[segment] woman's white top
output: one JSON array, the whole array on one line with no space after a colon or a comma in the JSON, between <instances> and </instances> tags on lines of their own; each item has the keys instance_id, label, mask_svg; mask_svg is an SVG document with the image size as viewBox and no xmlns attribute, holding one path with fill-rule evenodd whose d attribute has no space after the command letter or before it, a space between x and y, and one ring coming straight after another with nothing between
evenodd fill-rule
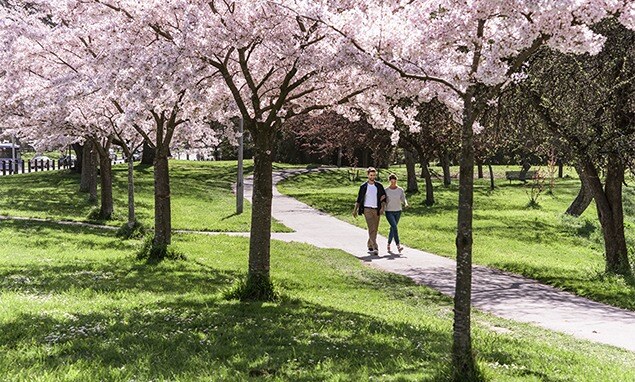
<instances>
[{"instance_id":1,"label":"woman's white top","mask_svg":"<svg viewBox=\"0 0 635 382\"><path fill-rule=\"evenodd\" d=\"M385 211L401 211L402 203L407 204L404 190L398 186L394 190L389 187L385 187L386 197L386 206Z\"/></svg>"}]
</instances>

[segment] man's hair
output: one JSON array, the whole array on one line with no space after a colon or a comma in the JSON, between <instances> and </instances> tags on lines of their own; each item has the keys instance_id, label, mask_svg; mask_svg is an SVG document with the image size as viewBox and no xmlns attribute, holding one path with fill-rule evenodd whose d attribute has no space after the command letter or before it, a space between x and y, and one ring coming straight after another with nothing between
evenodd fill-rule
<instances>
[{"instance_id":1,"label":"man's hair","mask_svg":"<svg viewBox=\"0 0 635 382\"><path fill-rule=\"evenodd\" d=\"M375 173L377 172L375 168L373 167L368 167L367 170L367 174L371 172L375 172Z\"/></svg>"},{"instance_id":2,"label":"man's hair","mask_svg":"<svg viewBox=\"0 0 635 382\"><path fill-rule=\"evenodd\" d=\"M397 174L391 173L388 178L390 180L394 179L396 180L398 179L396 175Z\"/></svg>"}]
</instances>

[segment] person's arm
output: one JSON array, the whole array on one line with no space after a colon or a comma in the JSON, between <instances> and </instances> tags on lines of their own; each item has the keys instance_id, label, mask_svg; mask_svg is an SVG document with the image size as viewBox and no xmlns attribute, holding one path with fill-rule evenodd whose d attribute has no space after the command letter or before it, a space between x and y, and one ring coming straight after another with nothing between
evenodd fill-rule
<instances>
[{"instance_id":1,"label":"person's arm","mask_svg":"<svg viewBox=\"0 0 635 382\"><path fill-rule=\"evenodd\" d=\"M362 195L363 185L361 185L359 190L354 209L352 212L352 215L355 219L358 215L358 213L360 205L362 202Z\"/></svg>"},{"instance_id":2,"label":"person's arm","mask_svg":"<svg viewBox=\"0 0 635 382\"><path fill-rule=\"evenodd\" d=\"M381 195L379 203L379 215L381 215L384 213L386 205L386 194L385 189L382 184L380 187L382 187L377 191L381 193Z\"/></svg>"}]
</instances>

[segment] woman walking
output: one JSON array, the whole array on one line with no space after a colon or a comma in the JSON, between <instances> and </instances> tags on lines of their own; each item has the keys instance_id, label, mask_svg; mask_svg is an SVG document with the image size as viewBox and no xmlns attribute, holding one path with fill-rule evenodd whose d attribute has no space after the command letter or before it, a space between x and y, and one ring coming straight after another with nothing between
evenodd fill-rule
<instances>
[{"instance_id":1,"label":"woman walking","mask_svg":"<svg viewBox=\"0 0 635 382\"><path fill-rule=\"evenodd\" d=\"M390 186L385 188L386 198L386 203L385 214L390 226L390 230L388 240L387 251L391 252L391 244L394 238L398 250L401 254L403 248L400 243L398 232L398 224L401 215L402 205L403 204L405 209L408 205L404 190L397 185L397 177L394 173L389 175Z\"/></svg>"}]
</instances>

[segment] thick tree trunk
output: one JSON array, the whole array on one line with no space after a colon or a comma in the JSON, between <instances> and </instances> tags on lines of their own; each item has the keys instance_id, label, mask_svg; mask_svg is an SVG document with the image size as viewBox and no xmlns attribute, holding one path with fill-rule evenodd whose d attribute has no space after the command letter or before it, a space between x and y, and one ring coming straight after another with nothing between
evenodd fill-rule
<instances>
[{"instance_id":1,"label":"thick tree trunk","mask_svg":"<svg viewBox=\"0 0 635 382\"><path fill-rule=\"evenodd\" d=\"M493 190L495 189L495 185L494 174L493 169L491 163L488 163L488 167L490 179L490 189Z\"/></svg>"},{"instance_id":2,"label":"thick tree trunk","mask_svg":"<svg viewBox=\"0 0 635 382\"><path fill-rule=\"evenodd\" d=\"M613 241L606 249L606 271L609 272L627 275L631 274L624 228L624 217L622 199L622 186L624 181L625 171L625 165L615 156L609 159L609 164L606 177L605 192L607 200L611 213L611 219L609 223L611 228ZM605 234L605 243L607 240L607 235Z\"/></svg>"},{"instance_id":3,"label":"thick tree trunk","mask_svg":"<svg viewBox=\"0 0 635 382\"><path fill-rule=\"evenodd\" d=\"M449 154L447 152L443 152L443 153L440 159L440 163L442 167L443 173L443 184L447 187L451 185L451 181L450 162Z\"/></svg>"},{"instance_id":4,"label":"thick tree trunk","mask_svg":"<svg viewBox=\"0 0 635 382\"><path fill-rule=\"evenodd\" d=\"M558 170L558 178L563 178L563 163L561 159L559 159L557 160Z\"/></svg>"},{"instance_id":5,"label":"thick tree trunk","mask_svg":"<svg viewBox=\"0 0 635 382\"><path fill-rule=\"evenodd\" d=\"M482 179L484 178L483 169L483 165L482 161L478 161L477 164L477 175L478 179Z\"/></svg>"},{"instance_id":6,"label":"thick tree trunk","mask_svg":"<svg viewBox=\"0 0 635 382\"><path fill-rule=\"evenodd\" d=\"M107 150L105 155L100 155L100 176L101 195L100 218L106 220L108 220L112 218L114 208L112 184L112 173L111 162Z\"/></svg>"},{"instance_id":7,"label":"thick tree trunk","mask_svg":"<svg viewBox=\"0 0 635 382\"><path fill-rule=\"evenodd\" d=\"M171 243L171 213L169 169L167 152L167 148L159 147L156 151L156 155L154 158L154 191L155 213L154 244L155 248L164 248Z\"/></svg>"},{"instance_id":8,"label":"thick tree trunk","mask_svg":"<svg viewBox=\"0 0 635 382\"><path fill-rule=\"evenodd\" d=\"M142 152L141 163L147 165L153 165L155 162L155 158L157 149L151 146L146 142L144 142Z\"/></svg>"},{"instance_id":9,"label":"thick tree trunk","mask_svg":"<svg viewBox=\"0 0 635 382\"><path fill-rule=\"evenodd\" d=\"M628 259L624 228L622 200L622 184L624 180L624 166L618 158L610 158L606 179L606 184L604 189L595 166L588 159L583 165L583 170L589 181L589 185L593 193L599 219L602 229L604 239L605 251L605 269L607 273L630 275L631 271Z\"/></svg>"},{"instance_id":10,"label":"thick tree trunk","mask_svg":"<svg viewBox=\"0 0 635 382\"><path fill-rule=\"evenodd\" d=\"M476 367L471 346L471 291L472 269L472 237L474 165L473 130L474 116L471 102L472 92L469 88L464 100L463 125L462 124L459 190L458 223L456 240L457 254L456 284L454 300L454 318L452 356L455 376L457 380L467 380L473 378L476 374Z\"/></svg>"},{"instance_id":11,"label":"thick tree trunk","mask_svg":"<svg viewBox=\"0 0 635 382\"><path fill-rule=\"evenodd\" d=\"M272 162L273 134L270 127L259 124L253 132L254 148L254 169L252 203L252 211L249 256L249 266L247 282L247 288L250 292L250 298L258 300L268 299L272 291L270 279L270 252L271 230L272 189Z\"/></svg>"},{"instance_id":12,"label":"thick tree trunk","mask_svg":"<svg viewBox=\"0 0 635 382\"><path fill-rule=\"evenodd\" d=\"M132 228L136 221L134 201L134 162L133 157L130 152L128 155L128 227Z\"/></svg>"},{"instance_id":13,"label":"thick tree trunk","mask_svg":"<svg viewBox=\"0 0 635 382\"><path fill-rule=\"evenodd\" d=\"M416 171L415 167L416 163L413 153L408 149L404 149L405 160L406 164L407 176L407 187L406 192L410 193L414 193L418 192L418 187Z\"/></svg>"},{"instance_id":14,"label":"thick tree trunk","mask_svg":"<svg viewBox=\"0 0 635 382\"><path fill-rule=\"evenodd\" d=\"M580 190L578 194L574 200L565 212L566 214L578 217L587 209L593 199L593 192L590 187L589 182L585 174L580 165L576 165L575 167L580 179L581 183Z\"/></svg>"},{"instance_id":15,"label":"thick tree trunk","mask_svg":"<svg viewBox=\"0 0 635 382\"><path fill-rule=\"evenodd\" d=\"M429 170L427 161L422 161L421 165L422 167L422 173L425 180L426 186L426 198L424 202L426 206L431 206L435 204L434 196L434 192L431 174Z\"/></svg>"},{"instance_id":16,"label":"thick tree trunk","mask_svg":"<svg viewBox=\"0 0 635 382\"><path fill-rule=\"evenodd\" d=\"M80 192L89 192L89 202L97 202L97 172L98 154L93 142L89 139L87 139L84 145L83 151L81 180L80 181Z\"/></svg>"}]
</instances>

